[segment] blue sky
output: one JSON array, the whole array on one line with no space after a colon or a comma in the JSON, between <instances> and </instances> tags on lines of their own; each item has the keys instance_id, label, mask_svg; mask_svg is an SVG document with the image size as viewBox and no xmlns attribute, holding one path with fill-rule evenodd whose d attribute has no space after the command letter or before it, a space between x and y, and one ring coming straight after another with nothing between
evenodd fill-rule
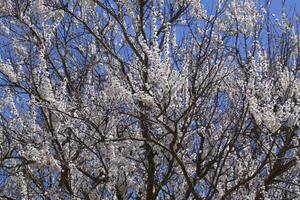
<instances>
[{"instance_id":1,"label":"blue sky","mask_svg":"<svg viewBox=\"0 0 300 200\"><path fill-rule=\"evenodd\" d=\"M300 0L286 0L285 5L286 5L286 9L287 13L295 11L300 15ZM280 14L282 6L282 0L273 0L271 5L271 9L276 13L279 13Z\"/></svg>"}]
</instances>

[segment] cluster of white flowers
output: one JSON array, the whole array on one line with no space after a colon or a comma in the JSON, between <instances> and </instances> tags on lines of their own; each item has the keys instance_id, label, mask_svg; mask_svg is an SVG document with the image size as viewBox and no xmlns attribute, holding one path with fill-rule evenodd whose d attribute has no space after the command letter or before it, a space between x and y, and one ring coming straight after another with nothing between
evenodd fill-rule
<instances>
[{"instance_id":1,"label":"cluster of white flowers","mask_svg":"<svg viewBox=\"0 0 300 200\"><path fill-rule=\"evenodd\" d=\"M202 1L200 0L188 0L188 3L190 3L194 6L193 7L191 15L196 17L197 18L206 18L207 16L206 11L203 6L202 3Z\"/></svg>"},{"instance_id":2,"label":"cluster of white flowers","mask_svg":"<svg viewBox=\"0 0 300 200\"><path fill-rule=\"evenodd\" d=\"M12 68L11 64L3 62L4 61L0 60L0 72L7 76L9 80L9 81L16 82L17 82L17 76L15 72L13 66Z\"/></svg>"},{"instance_id":3,"label":"cluster of white flowers","mask_svg":"<svg viewBox=\"0 0 300 200\"><path fill-rule=\"evenodd\" d=\"M272 72L269 68L269 62L266 56L266 52L260 51L258 58L255 62L252 62L250 73L249 81L247 85L247 96L251 111L251 112L256 120L257 124L264 124L267 128L273 132L277 131L285 122L287 126L292 127L299 123L299 113L300 109L299 100L299 93L300 81L293 72L286 68L282 69L282 65L278 60L278 69L276 74L272 74Z\"/></svg>"},{"instance_id":4,"label":"cluster of white flowers","mask_svg":"<svg viewBox=\"0 0 300 200\"><path fill-rule=\"evenodd\" d=\"M46 166L51 167L55 170L59 170L61 169L60 165L56 159L54 159L49 150L49 146L48 145L44 145L46 146L42 149L38 149L33 146L28 146L24 149L20 151L20 156L21 156L30 161L34 161L35 162L34 164Z\"/></svg>"},{"instance_id":5,"label":"cluster of white flowers","mask_svg":"<svg viewBox=\"0 0 300 200\"><path fill-rule=\"evenodd\" d=\"M260 20L262 20L262 16L257 10L256 5L258 5L256 0L250 0L244 1L236 0L232 0L229 6L229 9L226 9L226 21L224 21L224 28L230 29L232 24L235 24L236 28L232 30L234 31L238 31L245 34L252 34L255 26L257 25Z\"/></svg>"}]
</instances>

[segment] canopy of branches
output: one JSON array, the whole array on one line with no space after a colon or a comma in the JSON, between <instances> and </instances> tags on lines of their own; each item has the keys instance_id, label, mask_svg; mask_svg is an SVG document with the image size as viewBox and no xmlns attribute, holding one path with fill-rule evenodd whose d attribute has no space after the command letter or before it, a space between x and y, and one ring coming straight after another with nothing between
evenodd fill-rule
<instances>
[{"instance_id":1,"label":"canopy of branches","mask_svg":"<svg viewBox=\"0 0 300 200\"><path fill-rule=\"evenodd\" d=\"M300 194L300 48L299 19L292 9L283 7L281 15L272 15L271 0L214 0L210 9L198 0L0 0L0 199L19 200L39 199L52 200L60 199L89 200L104 199L131 200L224 199L238 200L245 199L257 200L264 199L298 199Z\"/></svg>"}]
</instances>

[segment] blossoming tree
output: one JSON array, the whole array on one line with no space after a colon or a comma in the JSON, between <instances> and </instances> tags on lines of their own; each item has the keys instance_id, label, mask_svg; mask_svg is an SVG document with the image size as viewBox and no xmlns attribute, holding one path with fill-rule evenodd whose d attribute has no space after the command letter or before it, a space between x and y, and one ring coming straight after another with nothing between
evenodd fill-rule
<instances>
[{"instance_id":1,"label":"blossoming tree","mask_svg":"<svg viewBox=\"0 0 300 200\"><path fill-rule=\"evenodd\" d=\"M300 196L300 133L299 129L300 109L300 49L299 18L283 9L280 18L272 17L271 1L241 0L215 0L213 8L207 8L198 0L7 0L0 3L0 199L119 199L274 199L294 199Z\"/></svg>"}]
</instances>

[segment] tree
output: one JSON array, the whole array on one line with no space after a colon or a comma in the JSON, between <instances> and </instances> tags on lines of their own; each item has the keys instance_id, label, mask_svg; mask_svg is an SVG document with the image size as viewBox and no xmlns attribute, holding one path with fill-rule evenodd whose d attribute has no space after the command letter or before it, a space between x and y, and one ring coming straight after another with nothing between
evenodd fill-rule
<instances>
[{"instance_id":1,"label":"tree","mask_svg":"<svg viewBox=\"0 0 300 200\"><path fill-rule=\"evenodd\" d=\"M299 147L300 83L300 57L299 18L294 14L287 14L284 7L280 20L271 15L271 1L216 0L213 8L209 9L196 0L8 0L0 2L0 89L0 196L4 199L145 199L296 199L300 194L300 151Z\"/></svg>"}]
</instances>

